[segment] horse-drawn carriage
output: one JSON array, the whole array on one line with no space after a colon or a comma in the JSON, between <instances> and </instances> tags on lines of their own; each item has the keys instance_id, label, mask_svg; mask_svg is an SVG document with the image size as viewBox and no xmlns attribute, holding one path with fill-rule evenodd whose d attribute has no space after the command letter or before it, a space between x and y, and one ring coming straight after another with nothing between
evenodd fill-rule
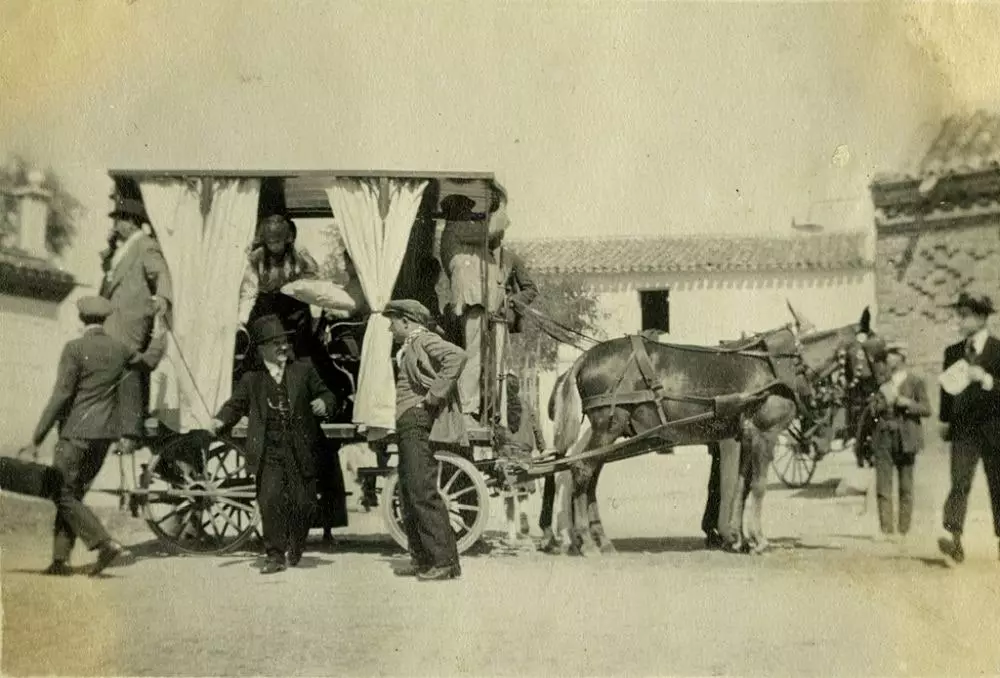
<instances>
[{"instance_id":1,"label":"horse-drawn carriage","mask_svg":"<svg viewBox=\"0 0 1000 678\"><path fill-rule=\"evenodd\" d=\"M293 220L300 234L316 219L325 227L334 219L343 247L355 266L369 308L377 310L398 294L423 300L435 296L436 276L432 275L443 201L458 194L473 202L482 225L483 261L488 259L488 234L484 221L498 187L490 173L452 173L151 171L111 170L118 191L142 200L175 279L175 305L166 323L167 356L151 377L150 416L143 448L149 456L123 474L123 501L142 514L156 537L187 553L220 553L240 547L256 533L258 520L254 485L241 444L247 432L243 421L225 438L208 434L208 424L249 357L245 333L236 332L236 293L257 218L276 211ZM308 356L330 368L319 371L341 405L320 424L327 446L318 453L332 455L347 443L364 443L391 456L393 451L394 383L388 321L377 312L337 322L322 316L315 326L314 343L324 354ZM437 449L439 489L446 501L461 552L480 539L489 519L490 497L506 489L492 460L503 439L499 429L505 424L504 343L492 316L483 318L482 405L478 426L467 432L472 448ZM405 548L395 467L387 463L359 469L360 476L383 480L381 507L389 534ZM483 265L481 272L483 290L497 284L495 269ZM435 313L442 309L427 301Z\"/></svg>"},{"instance_id":2,"label":"horse-drawn carriage","mask_svg":"<svg viewBox=\"0 0 1000 678\"><path fill-rule=\"evenodd\" d=\"M432 296L434 283L423 266L435 260L442 201L450 195L465 195L478 209L472 213L487 215L498 189L491 174L460 174L305 171L297 172L111 171L120 189L130 182L143 201L177 283L173 313L167 320L168 356L153 375L147 446L151 457L123 477L125 500L142 514L157 537L185 552L218 553L238 548L256 532L255 479L250 475L240 442L246 430L239 426L225 439L206 433L212 416L231 391L234 368L239 368L232 341L237 326L235 294L258 216L276 208L304 228L308 219L334 220L344 246L353 261L369 308L377 311L392 298ZM585 517L588 499L596 516L596 479L600 465L672 446L742 437L742 427L776 404L769 426L784 431L791 416L805 412L794 385L800 374L828 361L833 341L842 343L842 333L803 338L789 326L722 349L649 344L634 336L612 340L591 349L606 356L621 351L633 389L622 393L624 374L612 374L613 388L601 381L577 381L577 371L563 383L583 397L576 423L557 427L557 452L530 460L506 455L505 333L497 331L495 313L484 316L481 380L483 399L478 426L468 432L472 449L437 449L439 489L448 507L461 552L481 538L489 519L490 495L515 492L520 483L570 470L576 485L574 501ZM387 320L376 311L363 320L364 333L357 333L357 322L323 327L323 350L343 379L339 393L350 405L320 424L331 452L348 443L367 443L391 452L395 411L391 337ZM383 479L381 505L387 529L399 546L405 546L394 467L380 464L361 473ZM625 412L622 430L598 430L585 453L566 456L584 414ZM496 270L484 263L480 272L484 293L498 283ZM680 378L660 363L679 357L688 372ZM563 393L553 393L557 418L567 416ZM489 232L482 228L482 260L489 261ZM350 338L360 338L361 349L350 348ZM813 383L807 379L805 396L812 397ZM265 195L279 204L265 206Z\"/></svg>"}]
</instances>

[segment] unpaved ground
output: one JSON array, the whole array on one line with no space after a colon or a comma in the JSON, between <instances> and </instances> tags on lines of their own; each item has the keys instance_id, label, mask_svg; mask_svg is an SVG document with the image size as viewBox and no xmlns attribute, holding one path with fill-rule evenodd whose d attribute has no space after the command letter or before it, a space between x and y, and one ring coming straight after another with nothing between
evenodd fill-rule
<instances>
[{"instance_id":1,"label":"unpaved ground","mask_svg":"<svg viewBox=\"0 0 1000 678\"><path fill-rule=\"evenodd\" d=\"M463 559L464 578L454 583L424 584L393 577L390 565L402 556L384 536L376 514L355 514L338 547L307 554L305 567L267 578L258 575L253 556L175 557L161 555L139 523L114 515L115 530L142 558L102 579L51 579L35 574L48 561L50 508L43 504L5 497L0 504L4 619L3 674L122 675L946 675L999 673L1000 574L982 477L977 478L969 524L970 560L960 569L944 569L933 545L947 480L946 456L930 451L919 460L916 533L907 553L872 541L874 510L861 516L862 497L833 497L833 487L854 462L847 453L825 459L812 488L796 491L776 489L769 494L765 523L776 549L758 558L701 551L699 524L709 460L705 452L682 451L671 457L652 456L607 467L601 479L605 524L621 550L618 556L589 559L545 556L534 552L484 548Z\"/></svg>"}]
</instances>

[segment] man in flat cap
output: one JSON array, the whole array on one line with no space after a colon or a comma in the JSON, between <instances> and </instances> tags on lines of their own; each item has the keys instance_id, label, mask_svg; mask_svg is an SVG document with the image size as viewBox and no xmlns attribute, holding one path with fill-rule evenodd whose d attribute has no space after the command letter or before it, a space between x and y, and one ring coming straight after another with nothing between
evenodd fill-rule
<instances>
[{"instance_id":1,"label":"man in flat cap","mask_svg":"<svg viewBox=\"0 0 1000 678\"><path fill-rule=\"evenodd\" d=\"M943 527L952 536L938 540L941 551L955 563L961 563L965 556L961 540L967 511L968 499L977 464L982 459L991 501L995 535L1000 540L1000 341L987 330L987 320L995 311L992 300L987 295L975 295L963 292L952 306L955 310L963 339L944 350L944 371L963 360L968 364L967 374L969 383L960 393L953 394L942 388L941 393L939 418L942 424L942 437L951 443L951 489L944 506Z\"/></svg>"},{"instance_id":2,"label":"man in flat cap","mask_svg":"<svg viewBox=\"0 0 1000 678\"><path fill-rule=\"evenodd\" d=\"M82 501L102 466L110 447L125 435L139 403L123 393L121 386L132 362L140 359L134 350L109 335L102 325L113 312L112 304L103 297L83 297L77 303L80 319L85 326L82 336L67 342L61 354L55 387L37 425L28 450L33 453L57 423L59 436L52 466L62 474L62 485L55 499L56 509L52 563L44 572L53 575L70 575L69 561L77 537L81 538L89 550L98 550L98 557L91 574L96 576L126 551L109 534L98 518Z\"/></svg>"},{"instance_id":3,"label":"man in flat cap","mask_svg":"<svg viewBox=\"0 0 1000 678\"><path fill-rule=\"evenodd\" d=\"M276 573L300 562L314 513L317 496L317 468L316 451L322 431L317 418L333 410L336 401L309 359L294 359L288 340L289 332L276 315L265 315L252 322L248 333L264 367L244 373L235 387L232 396L220 409L211 425L212 433L227 433L246 415L248 422L245 450L249 468L255 477L258 503L260 508L266 559L261 570L262 575Z\"/></svg>"},{"instance_id":4,"label":"man in flat cap","mask_svg":"<svg viewBox=\"0 0 1000 678\"><path fill-rule=\"evenodd\" d=\"M900 341L891 341L887 343L885 359L887 378L881 385L878 397L873 399L872 414L875 419L872 435L873 463L876 473L876 491L879 521L882 537L891 539L905 538L910 529L913 505L913 475L916 456L923 447L922 419L931 415L931 409L924 382L921 378L906 368L907 347ZM898 476L898 525L894 519L893 500L894 476Z\"/></svg>"},{"instance_id":5,"label":"man in flat cap","mask_svg":"<svg viewBox=\"0 0 1000 678\"><path fill-rule=\"evenodd\" d=\"M390 329L394 338L403 345L397 354L396 420L399 482L403 520L411 558L410 566L396 571L400 576L413 576L426 581L453 579L461 574L455 534L452 529L448 510L437 488L436 465L431 442L468 444L456 391L457 380L466 359L464 352L431 330L432 318L428 309L415 300L394 300L387 303L382 313L390 320Z\"/></svg>"}]
</instances>

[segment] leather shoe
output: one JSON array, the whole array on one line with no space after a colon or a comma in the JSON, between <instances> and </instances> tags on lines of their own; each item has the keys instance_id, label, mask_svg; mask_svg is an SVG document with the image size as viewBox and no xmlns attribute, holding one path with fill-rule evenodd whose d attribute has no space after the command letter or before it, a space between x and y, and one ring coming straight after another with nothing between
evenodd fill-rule
<instances>
[{"instance_id":1,"label":"leather shoe","mask_svg":"<svg viewBox=\"0 0 1000 678\"><path fill-rule=\"evenodd\" d=\"M461 576L461 567L457 564L451 565L434 567L416 574L417 579L421 581L440 581L458 578Z\"/></svg>"},{"instance_id":2,"label":"leather shoe","mask_svg":"<svg viewBox=\"0 0 1000 678\"><path fill-rule=\"evenodd\" d=\"M93 577L97 576L115 560L120 557L128 555L128 551L119 544L113 541L107 541L104 545L100 546L97 559L90 572L89 576Z\"/></svg>"},{"instance_id":3,"label":"leather shoe","mask_svg":"<svg viewBox=\"0 0 1000 678\"><path fill-rule=\"evenodd\" d=\"M297 566L301 560L303 555L303 549L299 548L289 549L287 560L288 566L293 567Z\"/></svg>"},{"instance_id":4,"label":"leather shoe","mask_svg":"<svg viewBox=\"0 0 1000 678\"><path fill-rule=\"evenodd\" d=\"M268 559L260 569L261 574L271 574L281 572L288 568L283 560L272 559Z\"/></svg>"},{"instance_id":5,"label":"leather shoe","mask_svg":"<svg viewBox=\"0 0 1000 678\"><path fill-rule=\"evenodd\" d=\"M69 565L63 561L53 561L42 573L46 575L61 576L69 576L73 574L73 572Z\"/></svg>"},{"instance_id":6,"label":"leather shoe","mask_svg":"<svg viewBox=\"0 0 1000 678\"><path fill-rule=\"evenodd\" d=\"M950 539L941 537L938 541L939 550L946 556L957 564L963 563L965 555L959 537L955 536Z\"/></svg>"},{"instance_id":7,"label":"leather shoe","mask_svg":"<svg viewBox=\"0 0 1000 678\"><path fill-rule=\"evenodd\" d=\"M415 562L410 562L409 564L394 570L394 575L403 577L416 576L432 568Z\"/></svg>"}]
</instances>

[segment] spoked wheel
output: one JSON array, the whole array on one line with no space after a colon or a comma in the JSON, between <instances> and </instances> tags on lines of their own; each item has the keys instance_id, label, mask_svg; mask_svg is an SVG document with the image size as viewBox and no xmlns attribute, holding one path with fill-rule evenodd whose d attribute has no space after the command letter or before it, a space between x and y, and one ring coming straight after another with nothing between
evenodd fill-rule
<instances>
[{"instance_id":1,"label":"spoked wheel","mask_svg":"<svg viewBox=\"0 0 1000 678\"><path fill-rule=\"evenodd\" d=\"M255 483L242 450L231 442L200 433L182 436L171 442L155 457L139 479L139 494L146 522L158 538L187 553L218 554L234 550L253 537L259 517L255 499Z\"/></svg>"},{"instance_id":2,"label":"spoked wheel","mask_svg":"<svg viewBox=\"0 0 1000 678\"><path fill-rule=\"evenodd\" d=\"M482 537L489 518L489 492L482 474L473 463L454 453L438 451L434 455L437 462L437 477L438 489L448 508L451 525L457 540L458 553L463 553ZM385 524L394 541L405 550L409 544L403 525L397 472L393 471L386 479L382 493L381 507Z\"/></svg>"},{"instance_id":3,"label":"spoked wheel","mask_svg":"<svg viewBox=\"0 0 1000 678\"><path fill-rule=\"evenodd\" d=\"M809 484L816 470L818 458L815 442L810 438L806 438L803 434L800 420L796 419L788 429L778 436L775 446L772 465L782 483L790 488L802 488Z\"/></svg>"}]
</instances>

